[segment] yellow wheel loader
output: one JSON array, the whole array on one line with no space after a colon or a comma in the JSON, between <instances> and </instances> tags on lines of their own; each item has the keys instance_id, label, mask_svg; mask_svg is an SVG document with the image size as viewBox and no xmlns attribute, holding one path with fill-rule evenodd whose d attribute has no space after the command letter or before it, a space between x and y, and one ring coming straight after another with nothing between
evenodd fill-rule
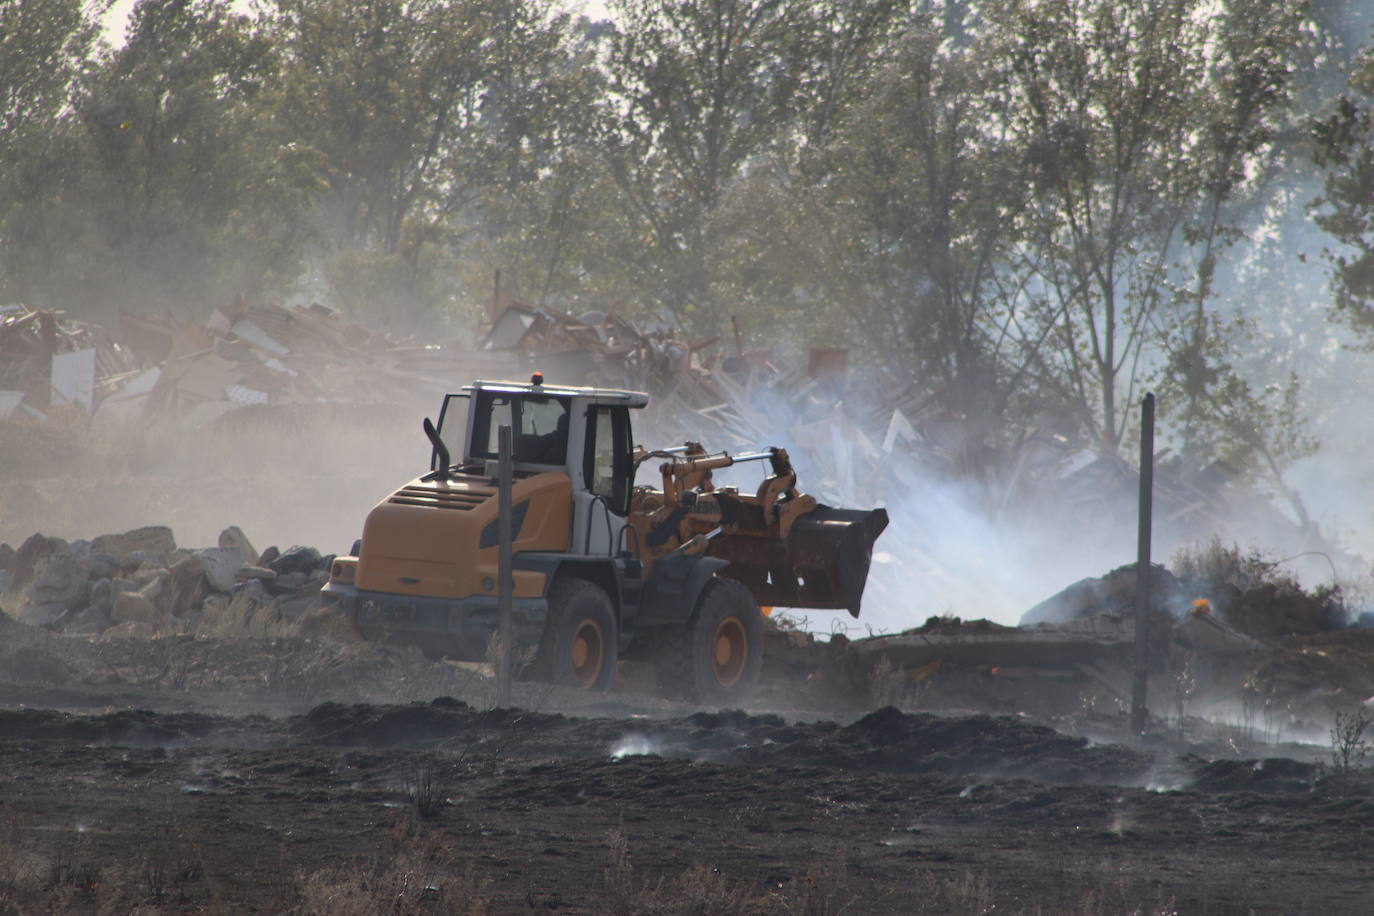
<instances>
[{"instance_id":1,"label":"yellow wheel loader","mask_svg":"<svg viewBox=\"0 0 1374 916\"><path fill-rule=\"evenodd\" d=\"M479 381L445 397L437 423L423 422L431 447L430 471L393 492L370 512L351 556L336 558L323 597L353 620L365 638L417 645L429 656L481 661L498 626L498 429L510 426L513 463L511 514L515 645L533 649L535 675L558 683L594 689L607 687L622 656L651 660L665 693L715 703L738 701L757 681L762 663L764 606L847 610L857 617L875 540L887 525L886 511L833 509L800 492L787 453L776 447L745 455L709 454L697 443L648 451L633 444L630 413L649 403L644 392L546 385L537 373L529 383ZM767 461L769 473L754 494L713 484L712 471L747 461ZM636 471L648 461L659 461L660 486L636 485Z\"/></svg>"}]
</instances>

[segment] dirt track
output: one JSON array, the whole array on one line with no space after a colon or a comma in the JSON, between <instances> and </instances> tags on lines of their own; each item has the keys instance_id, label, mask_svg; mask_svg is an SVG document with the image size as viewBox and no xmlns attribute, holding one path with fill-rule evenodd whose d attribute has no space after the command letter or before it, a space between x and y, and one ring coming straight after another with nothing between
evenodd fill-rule
<instances>
[{"instance_id":1,"label":"dirt track","mask_svg":"<svg viewBox=\"0 0 1374 916\"><path fill-rule=\"evenodd\" d=\"M1348 785L1318 767L1326 750L1301 746L1234 748L1222 731L1183 747L1159 737L1144 747L1088 742L1018 717L818 707L805 684L772 683L762 696L783 713L698 712L623 689L602 697L558 695L522 684L516 699L532 711L492 710L489 681L474 672L400 652L298 639L221 641L185 638L97 643L52 636L11 622L0 635L0 800L0 909L28 912L80 910L375 912L687 912L872 913L1018 912L1367 913L1374 888L1374 810L1368 778ZM1122 723L1100 717L1086 724L1108 736Z\"/></svg>"}]
</instances>

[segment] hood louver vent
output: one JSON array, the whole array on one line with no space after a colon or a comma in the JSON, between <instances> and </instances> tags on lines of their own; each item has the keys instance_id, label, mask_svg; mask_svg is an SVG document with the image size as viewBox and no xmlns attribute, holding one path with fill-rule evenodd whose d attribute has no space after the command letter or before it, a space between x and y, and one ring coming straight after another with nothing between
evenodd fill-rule
<instances>
[{"instance_id":1,"label":"hood louver vent","mask_svg":"<svg viewBox=\"0 0 1374 916\"><path fill-rule=\"evenodd\" d=\"M436 489L414 486L408 486L403 488L390 498L389 502L394 504L465 510L469 510L483 503L494 494L487 492L479 492L462 490Z\"/></svg>"}]
</instances>

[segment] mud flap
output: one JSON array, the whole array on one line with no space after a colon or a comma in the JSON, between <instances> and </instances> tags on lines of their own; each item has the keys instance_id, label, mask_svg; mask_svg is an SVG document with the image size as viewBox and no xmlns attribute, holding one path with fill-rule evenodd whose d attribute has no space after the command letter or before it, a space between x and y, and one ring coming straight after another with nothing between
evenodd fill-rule
<instances>
[{"instance_id":1,"label":"mud flap","mask_svg":"<svg viewBox=\"0 0 1374 916\"><path fill-rule=\"evenodd\" d=\"M784 542L736 533L713 540L708 555L726 560L729 565L721 574L745 584L760 605L822 609L844 609L857 618L876 540L889 523L886 509L865 510L839 509L821 505L796 522Z\"/></svg>"}]
</instances>

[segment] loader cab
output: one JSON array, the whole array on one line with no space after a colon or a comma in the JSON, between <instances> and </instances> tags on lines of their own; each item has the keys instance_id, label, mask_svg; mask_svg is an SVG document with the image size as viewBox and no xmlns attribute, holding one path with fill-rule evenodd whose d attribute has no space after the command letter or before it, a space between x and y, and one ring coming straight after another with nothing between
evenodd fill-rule
<instances>
[{"instance_id":1,"label":"loader cab","mask_svg":"<svg viewBox=\"0 0 1374 916\"><path fill-rule=\"evenodd\" d=\"M630 410L645 407L649 398L642 392L547 385L541 383L475 382L461 395L448 395L440 415L439 434L454 455L462 455L464 464L483 466L498 459L499 427L509 425L512 430L513 458L517 474L563 472L572 481L572 511L571 551L582 554L611 555L626 548L626 524L634 483L633 440ZM463 444L453 442L457 428L466 428ZM462 420L461 397L467 399L466 424ZM436 467L437 454L430 463Z\"/></svg>"}]
</instances>

